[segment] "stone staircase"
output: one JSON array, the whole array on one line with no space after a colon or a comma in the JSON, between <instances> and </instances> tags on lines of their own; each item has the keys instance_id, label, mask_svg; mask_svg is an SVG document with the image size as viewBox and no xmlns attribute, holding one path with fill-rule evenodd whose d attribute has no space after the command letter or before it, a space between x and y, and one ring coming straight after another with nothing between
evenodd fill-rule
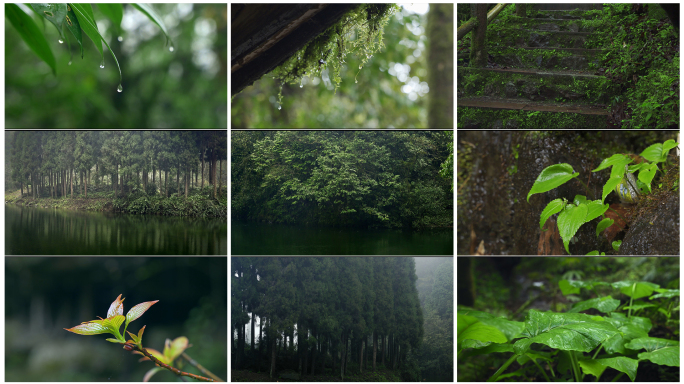
<instances>
[{"instance_id":1,"label":"stone staircase","mask_svg":"<svg viewBox=\"0 0 684 384\"><path fill-rule=\"evenodd\" d=\"M598 21L590 10L603 8L601 4L528 4L528 18L515 17L505 25L499 20L494 20L487 33L487 48L489 55L489 62L486 68L469 68L469 37L465 37L462 52L458 52L457 87L457 127L463 129L557 129L599 129L608 127L608 106L617 94L617 87L606 78L590 68L589 63L597 63L604 50L587 48L587 40Z\"/></svg>"}]
</instances>

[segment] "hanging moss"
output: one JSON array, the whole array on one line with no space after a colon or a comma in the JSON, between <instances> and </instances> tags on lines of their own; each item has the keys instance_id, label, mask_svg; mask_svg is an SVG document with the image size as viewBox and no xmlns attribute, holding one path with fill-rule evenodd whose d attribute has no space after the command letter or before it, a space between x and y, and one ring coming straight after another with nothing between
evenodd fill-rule
<instances>
[{"instance_id":1,"label":"hanging moss","mask_svg":"<svg viewBox=\"0 0 684 384\"><path fill-rule=\"evenodd\" d=\"M347 54L352 53L362 58L359 70L370 60L373 54L384 47L382 39L383 31L390 18L399 8L396 4L363 4L342 16L340 20L321 33L272 72L272 76L280 81L279 104L282 99L282 87L285 83L292 84L299 84L302 78L309 75L320 76L325 69L329 69L329 75L335 86L335 93L342 80L339 74Z\"/></svg>"}]
</instances>

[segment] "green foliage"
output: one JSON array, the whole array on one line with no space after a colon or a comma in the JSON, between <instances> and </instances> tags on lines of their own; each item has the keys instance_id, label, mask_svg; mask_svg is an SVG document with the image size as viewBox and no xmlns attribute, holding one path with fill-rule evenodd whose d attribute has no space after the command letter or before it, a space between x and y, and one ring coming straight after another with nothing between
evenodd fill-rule
<instances>
[{"instance_id":1,"label":"green foliage","mask_svg":"<svg viewBox=\"0 0 684 384\"><path fill-rule=\"evenodd\" d=\"M294 132L281 131L264 135L257 132L233 132L232 205L234 219L288 223L375 227L409 227L420 228L452 225L453 216L448 207L451 203L447 180L435 177L447 157L449 134L433 132L384 134L377 132Z\"/></svg>"},{"instance_id":2,"label":"green foliage","mask_svg":"<svg viewBox=\"0 0 684 384\"><path fill-rule=\"evenodd\" d=\"M657 315L657 311L643 312L644 317L632 315L632 308L641 303L634 300L649 298L649 302L658 302L661 307L672 308L677 312L679 307L679 292L661 288L656 284L646 282L620 281L613 283L560 280L559 286L564 295L580 293L580 289L594 289L598 287L609 287L630 297L628 307L607 295L575 303L572 309L564 313L549 311L530 310L523 323L495 317L484 312L465 310L458 310L458 350L459 360L476 355L499 353L514 353L489 380L513 376L533 377L540 373L548 381L552 380L536 360L548 362L548 367L552 369L553 381L584 381L585 375L594 375L598 380L607 367L627 374L633 382L636 377L639 363L646 360L660 365L679 366L679 341L648 336ZM521 367L513 373L503 376L502 374L516 360ZM577 313L596 308L603 315L592 315ZM532 349L536 343L546 346L541 349ZM646 353L636 353L641 349L647 349ZM641 308L656 307L649 304ZM566 370L571 372L571 376L566 375ZM627 316L622 312L628 310ZM660 295L652 295L656 291Z\"/></svg>"},{"instance_id":3,"label":"green foliage","mask_svg":"<svg viewBox=\"0 0 684 384\"><path fill-rule=\"evenodd\" d=\"M653 144L644 150L639 156L645 160L637 164L628 167L634 160L633 156L622 154L616 154L603 160L592 172L596 172L611 167L611 176L603 187L603 192L601 200L588 200L582 195L576 195L570 204L566 198L556 199L548 203L540 215L540 229L543 229L545 223L549 217L560 212L557 223L566 251L570 253L568 245L580 226L604 214L609 208L609 204L603 204L608 194L614 190L623 203L635 203L639 201L639 195L651 193L651 183L658 168L656 164L667 161L669 151L679 145L673 140L669 140L664 143ZM568 163L550 165L542 171L535 181L527 196L527 201L534 194L546 192L556 188L579 176ZM605 216L598 226L604 229L608 227ZM637 182L632 172L639 172ZM597 227L597 236L599 231Z\"/></svg>"}]
</instances>

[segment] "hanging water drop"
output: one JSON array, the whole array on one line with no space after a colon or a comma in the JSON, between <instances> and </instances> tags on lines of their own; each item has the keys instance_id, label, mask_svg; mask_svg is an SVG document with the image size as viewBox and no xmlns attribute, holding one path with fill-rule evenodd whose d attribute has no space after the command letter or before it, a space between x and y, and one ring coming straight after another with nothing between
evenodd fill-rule
<instances>
[{"instance_id":1,"label":"hanging water drop","mask_svg":"<svg viewBox=\"0 0 684 384\"><path fill-rule=\"evenodd\" d=\"M100 65L100 68L104 68L104 59L103 59Z\"/></svg>"},{"instance_id":2,"label":"hanging water drop","mask_svg":"<svg viewBox=\"0 0 684 384\"><path fill-rule=\"evenodd\" d=\"M303 88L303 84L300 84L300 88Z\"/></svg>"},{"instance_id":3,"label":"hanging water drop","mask_svg":"<svg viewBox=\"0 0 684 384\"><path fill-rule=\"evenodd\" d=\"M61 39L58 40L60 44L63 44L63 40Z\"/></svg>"},{"instance_id":4,"label":"hanging water drop","mask_svg":"<svg viewBox=\"0 0 684 384\"><path fill-rule=\"evenodd\" d=\"M172 46L170 46L169 49L170 52L173 52L174 51L174 47Z\"/></svg>"},{"instance_id":5,"label":"hanging water drop","mask_svg":"<svg viewBox=\"0 0 684 384\"><path fill-rule=\"evenodd\" d=\"M278 109L279 110L281 110L281 106L279 104Z\"/></svg>"},{"instance_id":6,"label":"hanging water drop","mask_svg":"<svg viewBox=\"0 0 684 384\"><path fill-rule=\"evenodd\" d=\"M358 80L355 80L355 83L358 83Z\"/></svg>"},{"instance_id":7,"label":"hanging water drop","mask_svg":"<svg viewBox=\"0 0 684 384\"><path fill-rule=\"evenodd\" d=\"M359 65L359 69L362 69L362 65Z\"/></svg>"},{"instance_id":8,"label":"hanging water drop","mask_svg":"<svg viewBox=\"0 0 684 384\"><path fill-rule=\"evenodd\" d=\"M69 67L72 63L72 61L69 61L68 63Z\"/></svg>"},{"instance_id":9,"label":"hanging water drop","mask_svg":"<svg viewBox=\"0 0 684 384\"><path fill-rule=\"evenodd\" d=\"M120 94L121 93L123 89L121 84L119 84L117 90Z\"/></svg>"},{"instance_id":10,"label":"hanging water drop","mask_svg":"<svg viewBox=\"0 0 684 384\"><path fill-rule=\"evenodd\" d=\"M118 36L117 40L120 42L124 41L123 40L123 37L122 36Z\"/></svg>"}]
</instances>

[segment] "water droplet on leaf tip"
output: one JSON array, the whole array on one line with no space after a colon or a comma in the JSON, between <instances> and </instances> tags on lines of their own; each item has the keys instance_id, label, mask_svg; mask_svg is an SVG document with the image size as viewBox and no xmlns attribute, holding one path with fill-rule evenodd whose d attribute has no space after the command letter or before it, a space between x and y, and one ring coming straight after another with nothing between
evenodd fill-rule
<instances>
[{"instance_id":1,"label":"water droplet on leaf tip","mask_svg":"<svg viewBox=\"0 0 684 384\"><path fill-rule=\"evenodd\" d=\"M58 40L60 44L63 44L63 40L60 39Z\"/></svg>"},{"instance_id":2,"label":"water droplet on leaf tip","mask_svg":"<svg viewBox=\"0 0 684 384\"><path fill-rule=\"evenodd\" d=\"M303 84L300 84L300 88L303 88Z\"/></svg>"},{"instance_id":3,"label":"water droplet on leaf tip","mask_svg":"<svg viewBox=\"0 0 684 384\"><path fill-rule=\"evenodd\" d=\"M121 93L123 89L121 84L120 83L117 89L118 92Z\"/></svg>"},{"instance_id":4,"label":"water droplet on leaf tip","mask_svg":"<svg viewBox=\"0 0 684 384\"><path fill-rule=\"evenodd\" d=\"M170 52L173 52L174 51L174 47L172 46L170 46L169 49Z\"/></svg>"},{"instance_id":5,"label":"water droplet on leaf tip","mask_svg":"<svg viewBox=\"0 0 684 384\"><path fill-rule=\"evenodd\" d=\"M72 63L72 61L70 61L69 60L68 65L71 65Z\"/></svg>"},{"instance_id":6,"label":"water droplet on leaf tip","mask_svg":"<svg viewBox=\"0 0 684 384\"><path fill-rule=\"evenodd\" d=\"M104 64L100 64L100 68L104 68Z\"/></svg>"},{"instance_id":7,"label":"water droplet on leaf tip","mask_svg":"<svg viewBox=\"0 0 684 384\"><path fill-rule=\"evenodd\" d=\"M355 80L355 83L358 83L358 80Z\"/></svg>"},{"instance_id":8,"label":"water droplet on leaf tip","mask_svg":"<svg viewBox=\"0 0 684 384\"><path fill-rule=\"evenodd\" d=\"M362 69L362 65L359 65L359 69Z\"/></svg>"},{"instance_id":9,"label":"water droplet on leaf tip","mask_svg":"<svg viewBox=\"0 0 684 384\"><path fill-rule=\"evenodd\" d=\"M278 106L278 110L281 110L281 106Z\"/></svg>"},{"instance_id":10,"label":"water droplet on leaf tip","mask_svg":"<svg viewBox=\"0 0 684 384\"><path fill-rule=\"evenodd\" d=\"M120 42L124 41L123 40L123 37L121 36L120 36L116 39Z\"/></svg>"}]
</instances>

